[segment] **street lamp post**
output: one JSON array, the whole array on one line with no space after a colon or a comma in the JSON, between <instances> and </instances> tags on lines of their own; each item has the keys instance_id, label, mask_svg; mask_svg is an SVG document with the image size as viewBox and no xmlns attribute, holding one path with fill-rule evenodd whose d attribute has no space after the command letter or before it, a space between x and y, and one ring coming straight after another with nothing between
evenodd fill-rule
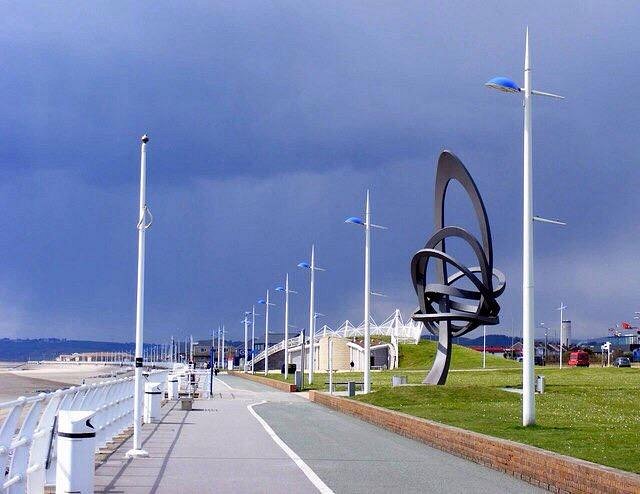
<instances>
[{"instance_id":1,"label":"street lamp post","mask_svg":"<svg viewBox=\"0 0 640 494\"><path fill-rule=\"evenodd\" d=\"M368 189L366 194L365 215L365 219L353 216L346 219L345 223L354 224L364 226L365 232L364 272L364 368L364 382L363 391L365 394L371 392L370 365L370 304L371 291L370 282L370 232L372 228L387 229L384 227L371 223L370 203L370 194Z\"/></svg>"},{"instance_id":2,"label":"street lamp post","mask_svg":"<svg viewBox=\"0 0 640 494\"><path fill-rule=\"evenodd\" d=\"M266 295L266 299L260 299L257 303L265 305L265 346L264 353L265 351L264 362L264 373L266 377L268 374L268 346L269 324L269 307L276 304L270 303L269 296L269 291L267 288Z\"/></svg>"},{"instance_id":3,"label":"street lamp post","mask_svg":"<svg viewBox=\"0 0 640 494\"><path fill-rule=\"evenodd\" d=\"M284 377L286 382L288 375L289 355L288 344L289 315L289 294L298 292L289 289L289 277L287 272L285 279L285 283L284 287L279 286L274 289L285 294L285 304L284 335Z\"/></svg>"},{"instance_id":4,"label":"street lamp post","mask_svg":"<svg viewBox=\"0 0 640 494\"><path fill-rule=\"evenodd\" d=\"M315 331L315 271L325 271L324 269L320 268L315 265L315 245L312 245L311 256L311 262L300 262L298 265L299 268L308 269L310 272L310 294L309 317L309 337L310 341L309 358L308 381L310 385L313 381L314 365L315 353L314 349Z\"/></svg>"},{"instance_id":5,"label":"street lamp post","mask_svg":"<svg viewBox=\"0 0 640 494\"><path fill-rule=\"evenodd\" d=\"M545 336L544 357L544 365L546 365L547 361L548 341L547 336L548 338L548 331L549 329L544 322L539 323L540 328L541 326L545 331Z\"/></svg>"},{"instance_id":6,"label":"street lamp post","mask_svg":"<svg viewBox=\"0 0 640 494\"><path fill-rule=\"evenodd\" d=\"M248 366L247 362L248 352L248 326L249 322L248 319L248 315L251 313L247 311L247 312L244 313L244 317L243 321L244 325L244 371L246 374Z\"/></svg>"},{"instance_id":7,"label":"street lamp post","mask_svg":"<svg viewBox=\"0 0 640 494\"><path fill-rule=\"evenodd\" d=\"M504 77L497 77L485 83L487 87L509 93L523 93L524 99L524 134L523 157L524 174L523 193L523 404L522 417L523 427L535 424L534 350L534 293L533 258L533 221L538 221L564 225L564 223L554 220L548 220L533 215L532 164L532 124L531 120L532 104L532 95L537 95L562 99L563 97L553 94L533 90L531 83L531 72L529 48L529 36L527 28L525 45L524 80L524 88L520 88L514 81Z\"/></svg>"},{"instance_id":8,"label":"street lamp post","mask_svg":"<svg viewBox=\"0 0 640 494\"><path fill-rule=\"evenodd\" d=\"M256 314L255 309L255 305L253 305L252 308L252 319L251 323L252 331L251 329L252 334L252 338L251 363L251 371L252 375L255 371L254 370L255 344L255 318Z\"/></svg>"},{"instance_id":9,"label":"street lamp post","mask_svg":"<svg viewBox=\"0 0 640 494\"><path fill-rule=\"evenodd\" d=\"M142 417L142 398L143 386L142 381L143 359L144 299L145 251L145 232L151 225L153 219L146 204L146 147L149 139L146 133L141 139L140 191L139 202L139 214L137 226L138 234L137 294L136 313L135 373L134 386L133 447L126 454L127 458L148 457L148 452L142 449L140 433Z\"/></svg>"},{"instance_id":10,"label":"street lamp post","mask_svg":"<svg viewBox=\"0 0 640 494\"><path fill-rule=\"evenodd\" d=\"M563 333L563 319L564 310L569 308L561 302L560 306L556 310L560 311L560 334L559 357L560 355L559 364L559 368L562 369L563 363L563 346L564 342Z\"/></svg>"},{"instance_id":11,"label":"street lamp post","mask_svg":"<svg viewBox=\"0 0 640 494\"><path fill-rule=\"evenodd\" d=\"M216 342L217 356L216 360L217 366L219 369L221 366L221 357L220 344L221 340L220 327L218 324L217 333L217 338Z\"/></svg>"},{"instance_id":12,"label":"street lamp post","mask_svg":"<svg viewBox=\"0 0 640 494\"><path fill-rule=\"evenodd\" d=\"M222 368L224 369L227 364L225 361L226 357L225 344L225 339L226 333L224 323L222 326Z\"/></svg>"},{"instance_id":13,"label":"street lamp post","mask_svg":"<svg viewBox=\"0 0 640 494\"><path fill-rule=\"evenodd\" d=\"M486 367L486 325L483 325L483 369L487 368Z\"/></svg>"}]
</instances>

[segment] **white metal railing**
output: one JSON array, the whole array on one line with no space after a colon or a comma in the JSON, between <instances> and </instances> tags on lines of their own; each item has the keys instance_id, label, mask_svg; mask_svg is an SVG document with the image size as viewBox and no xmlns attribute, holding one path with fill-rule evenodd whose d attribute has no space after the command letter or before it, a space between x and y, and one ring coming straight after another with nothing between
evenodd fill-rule
<instances>
[{"instance_id":1,"label":"white metal railing","mask_svg":"<svg viewBox=\"0 0 640 494\"><path fill-rule=\"evenodd\" d=\"M172 374L178 377L178 392L182 394L192 396L197 392L200 398L210 398L211 382L211 369L189 369L186 365L178 368L175 368Z\"/></svg>"},{"instance_id":2,"label":"white metal railing","mask_svg":"<svg viewBox=\"0 0 640 494\"><path fill-rule=\"evenodd\" d=\"M45 485L55 485L56 455L56 440L55 433L58 410L91 410L96 412L91 421L96 430L96 449L101 448L116 435L133 423L134 382L132 376L99 383L72 387L30 397L21 397L15 400L0 404L0 419L2 423L0 430L0 493L14 494L25 493L43 493ZM155 379L166 378L167 371L155 371L151 373Z\"/></svg>"},{"instance_id":3,"label":"white metal railing","mask_svg":"<svg viewBox=\"0 0 640 494\"><path fill-rule=\"evenodd\" d=\"M268 350L268 354L269 356L280 351L284 349L285 341L284 339L278 343L269 347ZM288 348L296 347L300 345L300 337L296 336L287 340ZM265 356L265 349L263 351L256 355L254 362L257 362L263 360Z\"/></svg>"}]
</instances>

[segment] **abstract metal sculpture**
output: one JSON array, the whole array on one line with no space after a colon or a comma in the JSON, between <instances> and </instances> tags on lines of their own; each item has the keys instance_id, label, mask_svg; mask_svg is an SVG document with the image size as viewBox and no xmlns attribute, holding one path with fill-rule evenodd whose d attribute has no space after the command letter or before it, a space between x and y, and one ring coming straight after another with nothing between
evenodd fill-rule
<instances>
[{"instance_id":1,"label":"abstract metal sculpture","mask_svg":"<svg viewBox=\"0 0 640 494\"><path fill-rule=\"evenodd\" d=\"M443 151L439 157L436 176L434 212L435 233L427 242L424 248L415 254L411 263L412 280L419 300L419 307L412 316L414 320L423 322L428 331L438 336L438 346L434 363L423 383L441 385L446 383L451 357L451 338L461 336L482 325L495 325L499 323L499 305L495 299L504 292L506 284L504 274L493 268L493 256L491 234L485 207L475 183L461 161L451 152ZM451 180L457 180L466 191L474 208L482 238L482 243L461 227L444 225L444 207L447 188ZM445 238L458 237L471 247L478 261L478 266L467 268L446 251ZM435 282L428 282L427 276L430 260L435 266ZM473 289L458 287L463 280L472 285ZM447 265L450 265L458 271L448 277Z\"/></svg>"}]
</instances>

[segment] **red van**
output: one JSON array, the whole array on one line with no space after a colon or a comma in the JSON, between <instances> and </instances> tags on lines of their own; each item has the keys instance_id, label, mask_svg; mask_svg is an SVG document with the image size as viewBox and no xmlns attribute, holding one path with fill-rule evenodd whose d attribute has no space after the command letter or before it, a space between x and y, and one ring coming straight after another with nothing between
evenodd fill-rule
<instances>
[{"instance_id":1,"label":"red van","mask_svg":"<svg viewBox=\"0 0 640 494\"><path fill-rule=\"evenodd\" d=\"M589 367L590 362L589 361L589 353L582 351L570 352L570 357L568 363L569 366L576 366Z\"/></svg>"}]
</instances>

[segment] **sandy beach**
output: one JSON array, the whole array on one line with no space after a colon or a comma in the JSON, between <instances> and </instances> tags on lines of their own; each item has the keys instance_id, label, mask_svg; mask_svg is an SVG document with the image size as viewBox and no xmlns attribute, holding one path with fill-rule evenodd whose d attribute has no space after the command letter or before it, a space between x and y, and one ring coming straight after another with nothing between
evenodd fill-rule
<instances>
[{"instance_id":1,"label":"sandy beach","mask_svg":"<svg viewBox=\"0 0 640 494\"><path fill-rule=\"evenodd\" d=\"M34 363L16 363L2 362L0 366L0 403L10 401L22 396L30 396L42 392L47 392L83 383L83 381L88 383L112 379L117 372L119 378L127 375L126 368L117 366L65 364L45 363L40 364Z\"/></svg>"}]
</instances>

